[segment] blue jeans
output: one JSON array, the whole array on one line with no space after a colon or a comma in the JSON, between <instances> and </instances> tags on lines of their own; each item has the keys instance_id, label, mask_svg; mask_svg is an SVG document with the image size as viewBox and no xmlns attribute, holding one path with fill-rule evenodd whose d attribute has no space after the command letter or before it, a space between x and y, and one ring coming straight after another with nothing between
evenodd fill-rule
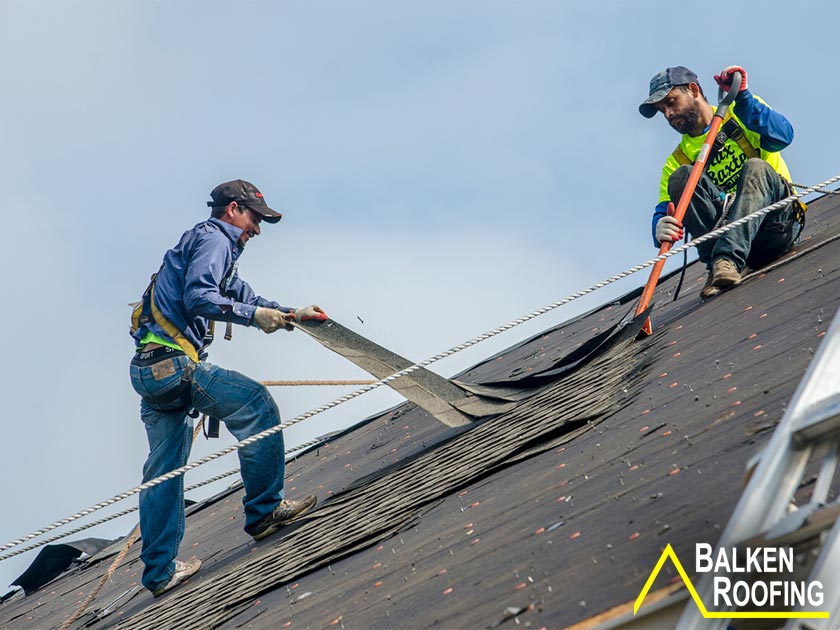
<instances>
[{"instance_id":1,"label":"blue jeans","mask_svg":"<svg viewBox=\"0 0 840 630\"><path fill-rule=\"evenodd\" d=\"M731 260L740 270L747 266L758 268L781 256L792 248L798 234L797 223L794 218L794 208L789 204L785 208L775 210L756 220L752 220L728 232L722 236L697 246L699 258L710 267L716 258L725 257ZM763 159L751 158L744 163L739 179L735 200L729 210L725 224L734 221L755 211L781 200L789 195L787 184ZM712 230L721 215L723 207L722 192L707 174L703 173L698 182L682 223L694 238L705 234ZM669 179L669 195L674 202L679 201L693 167L685 165L676 170Z\"/></svg>"},{"instance_id":2,"label":"blue jeans","mask_svg":"<svg viewBox=\"0 0 840 630\"><path fill-rule=\"evenodd\" d=\"M143 483L186 464L192 443L193 419L186 414L189 410L181 400L149 403L146 399L163 397L179 388L183 370L190 360L180 352L151 365L141 366L132 361L130 371L132 385L141 397L141 417L145 425L150 451L143 469ZM191 389L192 406L200 412L222 421L239 441L281 423L277 404L263 385L239 373L202 362L196 366ZM139 503L142 540L143 585L153 591L167 584L175 572L175 561L185 528L184 501L184 475L140 492ZM283 498L285 450L282 431L237 451L246 495L243 499L246 529L266 517Z\"/></svg>"}]
</instances>

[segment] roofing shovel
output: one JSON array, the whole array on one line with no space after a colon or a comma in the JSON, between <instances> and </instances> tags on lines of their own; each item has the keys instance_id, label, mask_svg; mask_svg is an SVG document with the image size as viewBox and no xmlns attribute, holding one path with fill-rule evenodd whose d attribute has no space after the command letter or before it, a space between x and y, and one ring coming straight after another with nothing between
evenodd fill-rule
<instances>
[{"instance_id":1,"label":"roofing shovel","mask_svg":"<svg viewBox=\"0 0 840 630\"><path fill-rule=\"evenodd\" d=\"M698 181L705 168L713 144L731 104L740 89L742 81L742 76L740 72L734 72L732 76L732 86L726 94L719 88L719 103L702 146L673 216L678 222L682 223L687 207L694 193ZM647 309L659 279L665 260L663 259L655 263L641 296L635 315L639 315ZM640 335L648 336L652 334L652 328L649 316L641 330ZM659 256L667 252L672 248L673 242L662 242L659 251Z\"/></svg>"}]
</instances>

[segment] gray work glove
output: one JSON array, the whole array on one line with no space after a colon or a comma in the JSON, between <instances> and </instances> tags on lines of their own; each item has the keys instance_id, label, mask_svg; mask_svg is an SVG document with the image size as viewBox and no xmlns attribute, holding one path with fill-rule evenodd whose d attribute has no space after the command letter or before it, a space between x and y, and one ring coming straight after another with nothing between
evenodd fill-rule
<instances>
[{"instance_id":1,"label":"gray work glove","mask_svg":"<svg viewBox=\"0 0 840 630\"><path fill-rule=\"evenodd\" d=\"M323 321L329 318L328 317L321 307L317 305L311 305L309 306L296 309L294 313L294 319L299 322L306 321Z\"/></svg>"},{"instance_id":2,"label":"gray work glove","mask_svg":"<svg viewBox=\"0 0 840 630\"><path fill-rule=\"evenodd\" d=\"M259 328L266 333L271 333L281 328L285 328L288 331L292 331L294 328L291 322L294 318L294 313L285 313L276 309L264 307L257 307L253 317L253 323Z\"/></svg>"},{"instance_id":3,"label":"gray work glove","mask_svg":"<svg viewBox=\"0 0 840 630\"><path fill-rule=\"evenodd\" d=\"M660 243L667 242L672 242L680 240L684 234L681 224L672 216L666 215L661 218L657 223L655 233L656 238Z\"/></svg>"}]
</instances>

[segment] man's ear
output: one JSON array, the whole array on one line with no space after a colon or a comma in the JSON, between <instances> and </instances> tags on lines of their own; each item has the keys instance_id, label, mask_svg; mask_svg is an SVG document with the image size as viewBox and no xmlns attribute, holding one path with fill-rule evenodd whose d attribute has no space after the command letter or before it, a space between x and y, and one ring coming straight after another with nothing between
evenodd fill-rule
<instances>
[{"instance_id":1,"label":"man's ear","mask_svg":"<svg viewBox=\"0 0 840 630\"><path fill-rule=\"evenodd\" d=\"M701 93L699 84L695 83L689 83L689 88L692 94L695 98L699 96L700 96Z\"/></svg>"},{"instance_id":2,"label":"man's ear","mask_svg":"<svg viewBox=\"0 0 840 630\"><path fill-rule=\"evenodd\" d=\"M225 215L231 218L235 215L238 210L238 204L236 201L232 201L225 207Z\"/></svg>"}]
</instances>

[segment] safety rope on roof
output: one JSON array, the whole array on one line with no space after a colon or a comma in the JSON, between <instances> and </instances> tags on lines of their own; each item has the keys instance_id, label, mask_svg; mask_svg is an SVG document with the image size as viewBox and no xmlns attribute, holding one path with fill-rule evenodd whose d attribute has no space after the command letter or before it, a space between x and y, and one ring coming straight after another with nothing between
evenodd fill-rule
<instances>
[{"instance_id":1,"label":"safety rope on roof","mask_svg":"<svg viewBox=\"0 0 840 630\"><path fill-rule=\"evenodd\" d=\"M815 192L822 193L828 195L840 195L840 191L816 188L811 192ZM797 188L802 188L806 186L796 183L791 183L791 185Z\"/></svg>"},{"instance_id":2,"label":"safety rope on roof","mask_svg":"<svg viewBox=\"0 0 840 630\"><path fill-rule=\"evenodd\" d=\"M134 506L65 532L0 556L0 561L19 555L64 538L135 512L139 510L139 506ZM207 479L185 488L185 494L192 491L234 475L240 472L240 468L236 468ZM321 436L287 449L283 455L287 456L323 442L325 437ZM200 425L196 428L200 430Z\"/></svg>"},{"instance_id":3,"label":"safety rope on roof","mask_svg":"<svg viewBox=\"0 0 840 630\"><path fill-rule=\"evenodd\" d=\"M351 400L400 378L509 330L577 299L583 297L670 257L717 237L749 221L784 207L790 202L815 192L840 180L840 175L836 175L814 186L803 186L801 190L781 200L646 261L555 302L438 354L422 362L413 365L300 415L291 420L254 435L228 447L158 477L27 535L0 546L1 552L24 543L32 539L155 486L182 475L189 471L233 452ZM319 443L317 439L306 444ZM305 445L300 445L293 450L298 450ZM9 556L0 556L1 560Z\"/></svg>"},{"instance_id":4,"label":"safety rope on roof","mask_svg":"<svg viewBox=\"0 0 840 630\"><path fill-rule=\"evenodd\" d=\"M336 386L359 385L368 385L377 381L370 379L364 380L276 380L262 381L261 383L267 387L276 386Z\"/></svg>"},{"instance_id":5,"label":"safety rope on roof","mask_svg":"<svg viewBox=\"0 0 840 630\"><path fill-rule=\"evenodd\" d=\"M0 561L19 555L64 538L135 512L139 510L139 506L134 506L65 532L0 556ZM240 472L240 468L236 468L207 479L185 488L185 494L192 491L234 475ZM321 436L287 449L283 455L287 456L321 443L325 440L325 436ZM263 384L268 385L270 381L262 381ZM202 425L197 425L196 429L200 430Z\"/></svg>"},{"instance_id":6,"label":"safety rope on roof","mask_svg":"<svg viewBox=\"0 0 840 630\"><path fill-rule=\"evenodd\" d=\"M139 506L134 506L65 532L0 556L0 561L19 555L64 538L135 512L139 510ZM240 472L238 467L185 488L185 494L202 487L231 476ZM295 446L285 451L285 456L322 442L324 438L318 438ZM196 428L200 430L200 425Z\"/></svg>"}]
</instances>

